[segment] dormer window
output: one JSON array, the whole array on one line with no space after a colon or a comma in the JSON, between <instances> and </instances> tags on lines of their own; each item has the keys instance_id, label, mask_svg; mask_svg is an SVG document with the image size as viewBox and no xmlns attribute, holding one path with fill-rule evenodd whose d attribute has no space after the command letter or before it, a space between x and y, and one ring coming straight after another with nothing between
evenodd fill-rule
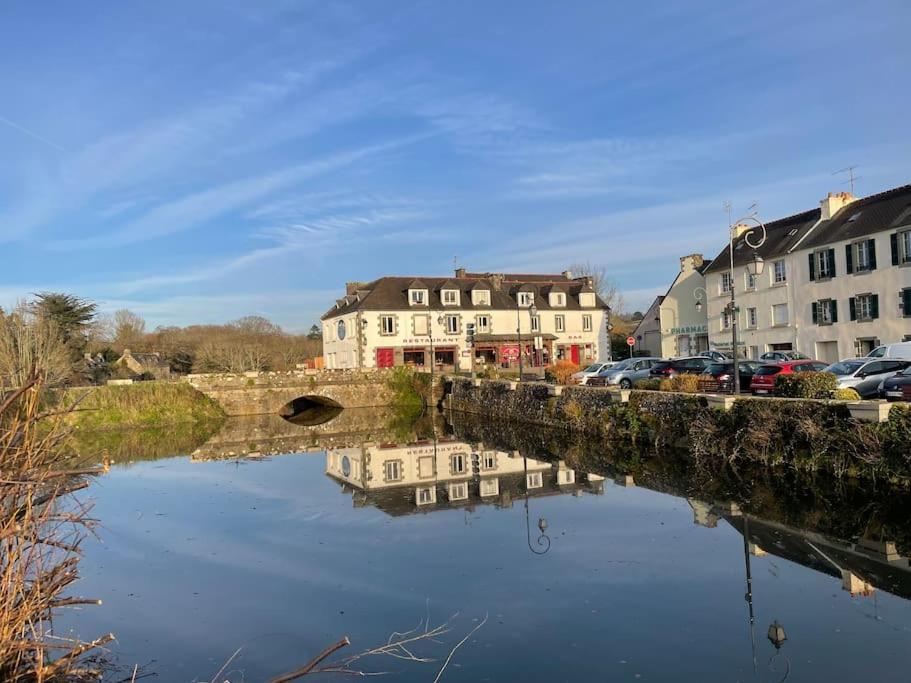
<instances>
[{"instance_id":1,"label":"dormer window","mask_svg":"<svg viewBox=\"0 0 911 683\"><path fill-rule=\"evenodd\" d=\"M420 306L427 305L427 290L419 289L411 289L409 292L409 301L411 306Z\"/></svg>"},{"instance_id":2,"label":"dormer window","mask_svg":"<svg viewBox=\"0 0 911 683\"><path fill-rule=\"evenodd\" d=\"M490 294L489 290L474 290L472 293L472 301L473 305L478 306L486 306L490 305Z\"/></svg>"},{"instance_id":3,"label":"dormer window","mask_svg":"<svg viewBox=\"0 0 911 683\"><path fill-rule=\"evenodd\" d=\"M563 292L552 292L550 295L550 303L551 307L561 307L561 308L566 306L566 294Z\"/></svg>"},{"instance_id":4,"label":"dormer window","mask_svg":"<svg viewBox=\"0 0 911 683\"><path fill-rule=\"evenodd\" d=\"M582 292L579 296L580 306L585 307L595 307L595 294L592 292Z\"/></svg>"},{"instance_id":5,"label":"dormer window","mask_svg":"<svg viewBox=\"0 0 911 683\"><path fill-rule=\"evenodd\" d=\"M518 293L518 305L522 307L530 307L534 300L534 296L533 292L522 291Z\"/></svg>"},{"instance_id":6,"label":"dormer window","mask_svg":"<svg viewBox=\"0 0 911 683\"><path fill-rule=\"evenodd\" d=\"M460 302L459 290L448 289L444 289L442 292L442 301L443 305L448 306L458 306Z\"/></svg>"}]
</instances>

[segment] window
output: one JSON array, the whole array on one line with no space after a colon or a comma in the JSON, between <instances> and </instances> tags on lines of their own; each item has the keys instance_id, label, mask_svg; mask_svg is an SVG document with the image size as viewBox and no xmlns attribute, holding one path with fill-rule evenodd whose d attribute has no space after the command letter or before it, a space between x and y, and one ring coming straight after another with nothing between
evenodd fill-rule
<instances>
[{"instance_id":1,"label":"window","mask_svg":"<svg viewBox=\"0 0 911 683\"><path fill-rule=\"evenodd\" d=\"M828 325L837 322L837 309L835 300L828 299L812 303L812 319L814 324L823 325Z\"/></svg>"},{"instance_id":2,"label":"window","mask_svg":"<svg viewBox=\"0 0 911 683\"><path fill-rule=\"evenodd\" d=\"M488 290L476 290L472 292L472 298L474 305L490 305L490 294Z\"/></svg>"},{"instance_id":3,"label":"window","mask_svg":"<svg viewBox=\"0 0 911 683\"><path fill-rule=\"evenodd\" d=\"M518 302L519 306L525 307L529 307L533 304L534 297L532 292L518 292Z\"/></svg>"},{"instance_id":4,"label":"window","mask_svg":"<svg viewBox=\"0 0 911 683\"><path fill-rule=\"evenodd\" d=\"M725 272L721 274L720 291L721 294L730 293L732 288L732 280L730 272Z\"/></svg>"},{"instance_id":5,"label":"window","mask_svg":"<svg viewBox=\"0 0 911 683\"><path fill-rule=\"evenodd\" d=\"M402 461L398 460L392 460L384 462L384 467L385 481L390 482L400 481L402 477Z\"/></svg>"},{"instance_id":6,"label":"window","mask_svg":"<svg viewBox=\"0 0 911 683\"><path fill-rule=\"evenodd\" d=\"M409 290L410 294L410 305L426 305L426 290Z\"/></svg>"},{"instance_id":7,"label":"window","mask_svg":"<svg viewBox=\"0 0 911 683\"><path fill-rule=\"evenodd\" d=\"M589 313L582 316L582 323L583 331L589 332L592 331L592 317Z\"/></svg>"},{"instance_id":8,"label":"window","mask_svg":"<svg viewBox=\"0 0 911 683\"><path fill-rule=\"evenodd\" d=\"M466 456L460 453L451 455L450 460L450 473L454 475L466 473Z\"/></svg>"},{"instance_id":9,"label":"window","mask_svg":"<svg viewBox=\"0 0 911 683\"><path fill-rule=\"evenodd\" d=\"M427 478L435 476L435 459L431 456L422 456L417 459L418 478Z\"/></svg>"},{"instance_id":10,"label":"window","mask_svg":"<svg viewBox=\"0 0 911 683\"><path fill-rule=\"evenodd\" d=\"M460 483L450 484L448 489L450 501L464 500L468 498L468 490L467 483L463 482Z\"/></svg>"},{"instance_id":11,"label":"window","mask_svg":"<svg viewBox=\"0 0 911 683\"><path fill-rule=\"evenodd\" d=\"M436 503L436 488L428 487L417 489L417 501L418 505L424 505Z\"/></svg>"},{"instance_id":12,"label":"window","mask_svg":"<svg viewBox=\"0 0 911 683\"><path fill-rule=\"evenodd\" d=\"M835 254L834 249L827 249L812 253L810 256L810 280L823 279L829 279L835 276Z\"/></svg>"},{"instance_id":13,"label":"window","mask_svg":"<svg viewBox=\"0 0 911 683\"><path fill-rule=\"evenodd\" d=\"M490 317L487 315L477 315L476 318L476 333L485 334L490 332Z\"/></svg>"},{"instance_id":14,"label":"window","mask_svg":"<svg viewBox=\"0 0 911 683\"><path fill-rule=\"evenodd\" d=\"M445 321L445 329L448 334L458 334L460 325L460 320L458 315L446 315L444 319Z\"/></svg>"},{"instance_id":15,"label":"window","mask_svg":"<svg viewBox=\"0 0 911 683\"><path fill-rule=\"evenodd\" d=\"M418 336L425 336L429 334L429 323L430 319L428 315L422 315L413 315L413 322L414 334Z\"/></svg>"},{"instance_id":16,"label":"window","mask_svg":"<svg viewBox=\"0 0 911 683\"><path fill-rule=\"evenodd\" d=\"M863 294L855 297L850 300L850 316L852 321L869 321L879 318L878 295L874 294Z\"/></svg>"},{"instance_id":17,"label":"window","mask_svg":"<svg viewBox=\"0 0 911 683\"><path fill-rule=\"evenodd\" d=\"M858 242L852 244L846 245L846 257L848 273L857 272L868 272L876 269L876 260L875 239L869 239Z\"/></svg>"},{"instance_id":18,"label":"window","mask_svg":"<svg viewBox=\"0 0 911 683\"><path fill-rule=\"evenodd\" d=\"M756 328L758 325L758 319L757 308L752 307L747 309L747 324L748 328Z\"/></svg>"},{"instance_id":19,"label":"window","mask_svg":"<svg viewBox=\"0 0 911 683\"><path fill-rule=\"evenodd\" d=\"M558 293L554 293L553 298L554 302L553 305L560 307L564 307L566 303L565 298L565 294L561 292L556 292Z\"/></svg>"},{"instance_id":20,"label":"window","mask_svg":"<svg viewBox=\"0 0 911 683\"><path fill-rule=\"evenodd\" d=\"M496 469L496 463L497 461L495 452L485 452L482 457L481 462L481 468L484 470L491 470Z\"/></svg>"},{"instance_id":21,"label":"window","mask_svg":"<svg viewBox=\"0 0 911 683\"><path fill-rule=\"evenodd\" d=\"M531 316L531 332L540 332L540 316Z\"/></svg>"},{"instance_id":22,"label":"window","mask_svg":"<svg viewBox=\"0 0 911 683\"><path fill-rule=\"evenodd\" d=\"M541 488L543 485L542 473L538 472L535 472L526 474L526 487L529 489L537 488Z\"/></svg>"},{"instance_id":23,"label":"window","mask_svg":"<svg viewBox=\"0 0 911 683\"><path fill-rule=\"evenodd\" d=\"M911 230L906 230L894 234L890 236L892 256L892 265L901 265L911 263ZM911 211L911 207L909 207L908 211Z\"/></svg>"},{"instance_id":24,"label":"window","mask_svg":"<svg viewBox=\"0 0 911 683\"><path fill-rule=\"evenodd\" d=\"M451 306L459 304L459 294L458 290L445 289L447 290L442 290L443 297L442 298L443 305Z\"/></svg>"},{"instance_id":25,"label":"window","mask_svg":"<svg viewBox=\"0 0 911 683\"><path fill-rule=\"evenodd\" d=\"M392 316L383 315L385 316L380 316L381 330L381 334L387 336L395 334L395 318Z\"/></svg>"},{"instance_id":26,"label":"window","mask_svg":"<svg viewBox=\"0 0 911 683\"><path fill-rule=\"evenodd\" d=\"M787 282L787 277L785 261L783 260L778 260L773 262L773 283L778 284Z\"/></svg>"},{"instance_id":27,"label":"window","mask_svg":"<svg viewBox=\"0 0 911 683\"><path fill-rule=\"evenodd\" d=\"M777 304L772 306L772 317L774 326L787 326L789 322L788 304Z\"/></svg>"},{"instance_id":28,"label":"window","mask_svg":"<svg viewBox=\"0 0 911 683\"><path fill-rule=\"evenodd\" d=\"M498 495L499 491L498 478L492 478L490 479L482 479L480 483L480 496L493 496Z\"/></svg>"},{"instance_id":29,"label":"window","mask_svg":"<svg viewBox=\"0 0 911 683\"><path fill-rule=\"evenodd\" d=\"M722 310L721 325L722 329L725 330L730 329L732 324L732 317L728 309Z\"/></svg>"},{"instance_id":30,"label":"window","mask_svg":"<svg viewBox=\"0 0 911 683\"><path fill-rule=\"evenodd\" d=\"M565 316L561 314L555 315L555 328L556 332L565 332ZM909 315L911 315L911 310L909 310Z\"/></svg>"},{"instance_id":31,"label":"window","mask_svg":"<svg viewBox=\"0 0 911 683\"><path fill-rule=\"evenodd\" d=\"M745 274L745 290L755 290L756 286L756 276L751 273L747 272Z\"/></svg>"}]
</instances>

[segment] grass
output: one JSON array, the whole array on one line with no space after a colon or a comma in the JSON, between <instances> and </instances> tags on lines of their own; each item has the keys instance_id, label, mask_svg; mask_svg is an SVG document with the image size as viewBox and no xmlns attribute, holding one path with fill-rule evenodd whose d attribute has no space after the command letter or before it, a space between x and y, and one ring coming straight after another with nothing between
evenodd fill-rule
<instances>
[{"instance_id":1,"label":"grass","mask_svg":"<svg viewBox=\"0 0 911 683\"><path fill-rule=\"evenodd\" d=\"M219 421L225 417L223 410L217 403L188 384L151 381L122 386L108 386L89 388L74 388L53 392L48 398L48 405L65 410L76 409L64 416L66 423L78 430L109 430L130 427L158 427L186 423L198 423Z\"/></svg>"}]
</instances>

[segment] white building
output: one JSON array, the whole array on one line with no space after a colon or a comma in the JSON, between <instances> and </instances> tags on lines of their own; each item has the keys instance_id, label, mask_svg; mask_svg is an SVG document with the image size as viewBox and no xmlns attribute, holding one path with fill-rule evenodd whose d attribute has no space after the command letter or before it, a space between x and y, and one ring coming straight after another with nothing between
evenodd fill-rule
<instances>
[{"instance_id":1,"label":"white building","mask_svg":"<svg viewBox=\"0 0 911 683\"><path fill-rule=\"evenodd\" d=\"M661 344L659 356L667 358L671 357L693 355L708 349L709 343L706 308L697 306L697 301L704 301L705 278L704 274L710 265L704 262L703 254L692 254L680 258L680 270L660 304L659 312Z\"/></svg>"},{"instance_id":2,"label":"white building","mask_svg":"<svg viewBox=\"0 0 911 683\"><path fill-rule=\"evenodd\" d=\"M562 358L583 364L606 356L608 352L606 325L609 308L596 294L590 277L573 278L569 271L559 275L529 275L470 273L458 268L454 278L424 277L384 277L370 283L348 283L345 294L322 318L324 355L327 368L368 368L406 365L428 367L432 344L435 364L445 369L469 369L473 356L477 367L490 363L516 366L521 349L526 367L545 365ZM468 324L474 324L476 334L473 354L466 339Z\"/></svg>"},{"instance_id":3,"label":"white building","mask_svg":"<svg viewBox=\"0 0 911 683\"><path fill-rule=\"evenodd\" d=\"M734 286L738 311L738 341L744 354L753 358L771 350L795 350L826 361L865 354L879 344L911 339L911 185L856 200L848 193L829 194L816 209L765 224L768 239L757 251L766 264L762 274L752 279L744 269L754 253L741 236L753 226L736 226L733 282L730 275L730 255L727 246L705 271L706 280L709 341L711 348L731 349L731 318L725 309L730 299L730 287Z\"/></svg>"}]
</instances>

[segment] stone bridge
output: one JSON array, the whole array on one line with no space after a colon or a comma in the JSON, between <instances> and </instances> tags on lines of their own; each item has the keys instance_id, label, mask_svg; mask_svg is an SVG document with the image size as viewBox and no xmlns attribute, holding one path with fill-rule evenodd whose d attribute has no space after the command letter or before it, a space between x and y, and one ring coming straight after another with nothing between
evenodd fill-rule
<instances>
[{"instance_id":1,"label":"stone bridge","mask_svg":"<svg viewBox=\"0 0 911 683\"><path fill-rule=\"evenodd\" d=\"M389 386L390 370L355 371L351 370L302 370L285 372L251 372L239 374L190 374L184 380L220 404L226 414L231 416L268 414L291 415L319 406L349 408L386 407L392 404L393 393Z\"/></svg>"}]
</instances>

